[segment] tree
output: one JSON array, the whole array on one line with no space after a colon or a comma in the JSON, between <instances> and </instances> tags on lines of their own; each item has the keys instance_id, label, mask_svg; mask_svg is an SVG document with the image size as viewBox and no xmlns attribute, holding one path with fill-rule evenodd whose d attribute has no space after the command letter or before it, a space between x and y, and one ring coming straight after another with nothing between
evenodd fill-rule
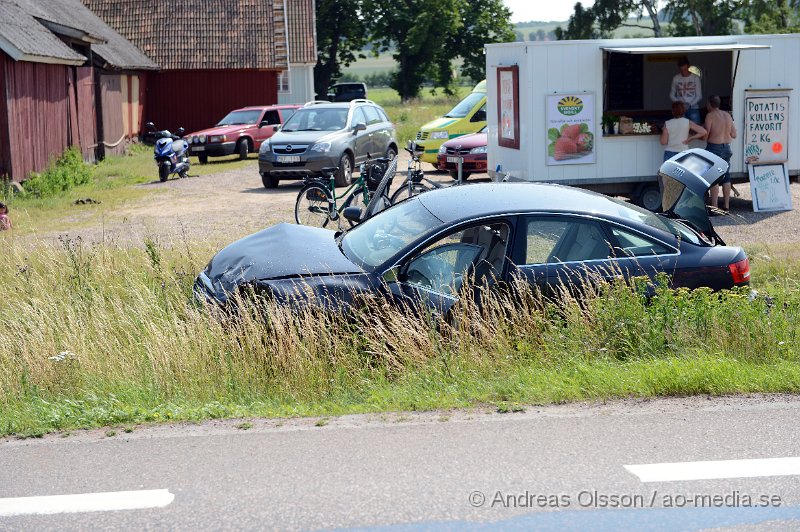
<instances>
[{"instance_id":1,"label":"tree","mask_svg":"<svg viewBox=\"0 0 800 532\"><path fill-rule=\"evenodd\" d=\"M565 31L559 26L555 28L555 35L558 40L588 39L595 39L600 37L599 33L595 27L596 18L591 8L586 10L579 1L574 7L574 13L569 17L567 29Z\"/></svg>"},{"instance_id":2,"label":"tree","mask_svg":"<svg viewBox=\"0 0 800 532\"><path fill-rule=\"evenodd\" d=\"M341 76L341 67L347 67L359 57L366 57L359 52L366 46L368 21L362 16L364 0L316 0L317 62L314 69L315 91L319 97L326 95L331 82Z\"/></svg>"},{"instance_id":3,"label":"tree","mask_svg":"<svg viewBox=\"0 0 800 532\"><path fill-rule=\"evenodd\" d=\"M672 26L672 34L676 36L697 36L728 35L734 32L734 21L741 7L741 0L669 0L665 9L669 16Z\"/></svg>"},{"instance_id":4,"label":"tree","mask_svg":"<svg viewBox=\"0 0 800 532\"><path fill-rule=\"evenodd\" d=\"M745 23L745 32L754 34L775 33L800 33L800 0L745 0L740 14Z\"/></svg>"},{"instance_id":5,"label":"tree","mask_svg":"<svg viewBox=\"0 0 800 532\"><path fill-rule=\"evenodd\" d=\"M462 73L474 79L483 79L485 72L483 49L485 43L503 41L513 41L515 37L510 21L510 11L499 0L364 0L364 8L373 21L370 25L371 35L378 51L393 50L393 56L398 65L398 70L392 81L391 85L404 101L418 96L423 83L427 80L433 80L447 92L452 92L453 74L452 61L460 56L463 60Z\"/></svg>"}]
</instances>

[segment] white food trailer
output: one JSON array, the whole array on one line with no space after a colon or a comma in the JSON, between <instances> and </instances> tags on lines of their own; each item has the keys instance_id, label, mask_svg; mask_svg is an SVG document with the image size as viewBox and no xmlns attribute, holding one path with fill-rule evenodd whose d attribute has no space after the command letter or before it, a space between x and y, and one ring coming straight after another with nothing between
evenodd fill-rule
<instances>
[{"instance_id":1,"label":"white food trailer","mask_svg":"<svg viewBox=\"0 0 800 532\"><path fill-rule=\"evenodd\" d=\"M706 98L714 93L722 98L722 110L730 110L739 134L732 144L731 170L734 182L748 181L748 174L759 164L772 163L785 173L788 192L788 175L800 174L800 102L791 101L800 87L800 35L741 35L733 36L507 43L486 45L488 104L488 166L492 177L547 182L575 185L611 194L627 195L647 208L658 208L660 201L655 174L664 157L658 129L671 117L670 88L678 60L685 55L701 77L703 99L700 104L704 118ZM705 143L697 140L690 147L705 147ZM615 134L611 120L621 120L617 127Z\"/></svg>"}]
</instances>

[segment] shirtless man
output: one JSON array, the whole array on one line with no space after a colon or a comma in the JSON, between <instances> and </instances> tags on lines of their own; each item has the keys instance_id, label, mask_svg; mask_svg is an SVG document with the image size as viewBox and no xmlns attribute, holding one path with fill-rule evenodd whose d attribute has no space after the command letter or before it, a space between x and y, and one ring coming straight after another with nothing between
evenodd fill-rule
<instances>
[{"instance_id":1,"label":"shirtless man","mask_svg":"<svg viewBox=\"0 0 800 532\"><path fill-rule=\"evenodd\" d=\"M730 114L720 110L720 96L714 95L708 98L707 107L708 112L705 121L705 128L707 132L707 143L706 150L720 157L729 163L732 155L730 144L733 138L737 136L735 125ZM731 180L729 169L725 174L722 181L723 201L723 211L729 211L729 205L731 189ZM715 209L718 205L719 185L715 185L710 188L710 206ZM712 208L712 216L715 213Z\"/></svg>"}]
</instances>

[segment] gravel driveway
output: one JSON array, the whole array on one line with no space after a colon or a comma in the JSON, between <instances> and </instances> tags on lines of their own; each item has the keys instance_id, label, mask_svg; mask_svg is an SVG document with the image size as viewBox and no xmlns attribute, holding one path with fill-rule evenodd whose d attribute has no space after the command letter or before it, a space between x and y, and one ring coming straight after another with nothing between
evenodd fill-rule
<instances>
[{"instance_id":1,"label":"gravel driveway","mask_svg":"<svg viewBox=\"0 0 800 532\"><path fill-rule=\"evenodd\" d=\"M244 235L280 222L294 223L293 212L295 200L302 182L283 182L277 189L267 190L263 187L257 168L257 162L254 158L248 167L224 171L216 174L185 179L172 179L165 183L155 182L139 186L148 189L159 189L161 193L150 195L145 199L127 204L123 208L105 212L102 222L68 231L70 237L80 237L86 242L108 241L138 245L147 237L154 238L165 245L175 242L202 240L223 243L232 241ZM713 218L713 223L722 237L729 245L783 244L800 242L800 210L766 213L752 213L749 184L743 183L735 186L742 196L731 200L731 215ZM448 174L427 172L430 166L425 165L427 176L442 183L451 182ZM791 188L794 206L800 207L800 184L792 183ZM397 171L404 173L407 167L408 155L402 152ZM65 232L37 235L47 241L54 241ZM489 178L481 174L470 177L470 182ZM395 187L402 181L402 174L397 175Z\"/></svg>"}]
</instances>

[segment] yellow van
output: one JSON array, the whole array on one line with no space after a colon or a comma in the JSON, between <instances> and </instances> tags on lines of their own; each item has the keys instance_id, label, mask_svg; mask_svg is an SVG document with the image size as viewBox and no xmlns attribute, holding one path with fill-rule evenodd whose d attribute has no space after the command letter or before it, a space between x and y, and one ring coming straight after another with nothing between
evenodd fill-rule
<instances>
[{"instance_id":1,"label":"yellow van","mask_svg":"<svg viewBox=\"0 0 800 532\"><path fill-rule=\"evenodd\" d=\"M478 132L487 124L486 119L486 81L484 80L475 86L472 92L461 101L450 111L442 117L436 119L422 126L416 137L416 144L424 150L420 160L436 165L438 152L442 143L450 139L464 135Z\"/></svg>"}]
</instances>

